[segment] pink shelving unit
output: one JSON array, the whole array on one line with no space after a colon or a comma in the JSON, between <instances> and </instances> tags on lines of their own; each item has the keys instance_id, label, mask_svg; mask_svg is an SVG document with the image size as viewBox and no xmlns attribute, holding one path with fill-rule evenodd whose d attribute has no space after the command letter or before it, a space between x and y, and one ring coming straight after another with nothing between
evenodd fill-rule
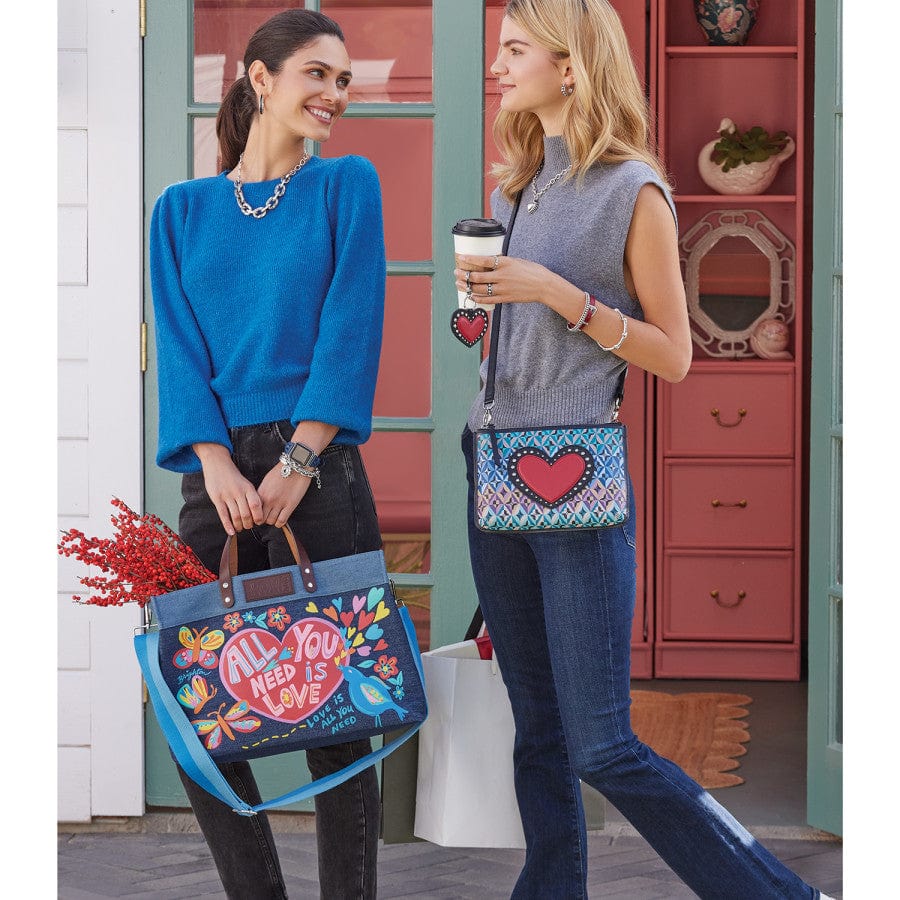
<instances>
[{"instance_id":1,"label":"pink shelving unit","mask_svg":"<svg viewBox=\"0 0 900 900\"><path fill-rule=\"evenodd\" d=\"M715 678L797 680L801 672L802 514L806 460L803 445L805 358L804 260L806 139L805 0L762 1L759 20L745 47L709 47L686 0L659 0L651 5L651 28L655 42L651 99L656 108L659 147L674 181L681 236L713 210L757 209L794 244L794 312L790 327L789 359L731 358L710 355L697 343L691 372L680 385L657 383L655 403L654 601L653 676L660 678ZM726 196L713 193L698 175L697 158L702 146L715 138L721 118L730 117L743 131L758 123L771 132L785 130L796 142L796 153L782 165L772 186L762 195ZM742 292L735 270L733 291Z\"/></svg>"}]
</instances>

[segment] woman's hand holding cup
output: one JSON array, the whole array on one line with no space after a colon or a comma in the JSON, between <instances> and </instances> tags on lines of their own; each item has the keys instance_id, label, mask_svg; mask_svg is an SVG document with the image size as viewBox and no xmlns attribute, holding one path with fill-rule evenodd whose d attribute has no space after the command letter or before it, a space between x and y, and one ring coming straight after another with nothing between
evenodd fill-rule
<instances>
[{"instance_id":1,"label":"woman's hand holding cup","mask_svg":"<svg viewBox=\"0 0 900 900\"><path fill-rule=\"evenodd\" d=\"M456 272L458 297L458 306L462 308L471 308L475 306L490 310L490 298L475 299L467 284L466 272L487 272L495 268L503 251L505 229L502 223L495 219L472 218L461 220L455 224L452 230L457 268ZM484 256L483 260L478 263L473 261L466 264L469 268L463 268L462 258Z\"/></svg>"}]
</instances>

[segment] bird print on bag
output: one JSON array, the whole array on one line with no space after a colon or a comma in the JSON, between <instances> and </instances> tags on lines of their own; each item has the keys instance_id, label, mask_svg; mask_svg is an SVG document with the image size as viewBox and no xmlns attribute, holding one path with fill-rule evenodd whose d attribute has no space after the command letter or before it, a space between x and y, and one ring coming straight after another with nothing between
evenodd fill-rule
<instances>
[{"instance_id":1,"label":"bird print on bag","mask_svg":"<svg viewBox=\"0 0 900 900\"><path fill-rule=\"evenodd\" d=\"M354 706L362 713L374 717L376 726L381 727L380 717L386 712L393 710L402 722L408 711L397 705L391 698L388 687L380 678L373 676L366 677L356 669L349 666L339 666L348 683L350 699Z\"/></svg>"}]
</instances>

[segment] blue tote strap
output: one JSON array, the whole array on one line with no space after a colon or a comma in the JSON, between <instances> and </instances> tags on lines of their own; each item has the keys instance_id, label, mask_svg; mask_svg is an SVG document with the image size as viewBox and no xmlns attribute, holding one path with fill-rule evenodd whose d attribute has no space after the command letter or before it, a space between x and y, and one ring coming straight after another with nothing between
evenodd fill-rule
<instances>
[{"instance_id":1,"label":"blue tote strap","mask_svg":"<svg viewBox=\"0 0 900 900\"><path fill-rule=\"evenodd\" d=\"M165 681L159 666L159 634L157 630L135 635L134 641L136 653L159 724L175 757L188 776L206 791L228 805L235 812L244 815L253 815L263 810L272 809L309 798L338 785L384 758L408 740L418 731L422 723L415 724L389 743L336 772L273 799L251 806L234 792L204 747ZM424 687L424 675L415 630L407 609L401 606L399 611L421 681Z\"/></svg>"}]
</instances>

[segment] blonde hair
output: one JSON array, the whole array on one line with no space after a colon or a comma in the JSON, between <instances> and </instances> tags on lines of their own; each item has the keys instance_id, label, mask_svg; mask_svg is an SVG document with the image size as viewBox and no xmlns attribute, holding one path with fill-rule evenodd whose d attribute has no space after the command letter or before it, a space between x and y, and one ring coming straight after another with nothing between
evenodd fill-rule
<instances>
[{"instance_id":1,"label":"blonde hair","mask_svg":"<svg viewBox=\"0 0 900 900\"><path fill-rule=\"evenodd\" d=\"M567 177L578 177L579 184L594 163L616 163L628 160L639 160L648 164L668 187L668 178L654 150L651 129L651 114L634 66L626 36L618 15L607 0L508 0L504 13L557 59L568 58L573 72L575 89L564 105L562 133L573 165ZM530 182L543 157L543 130L538 116L529 112L508 112L501 110L493 123L493 136L505 162L493 165L492 173L498 180L502 193L510 200Z\"/></svg>"}]
</instances>

